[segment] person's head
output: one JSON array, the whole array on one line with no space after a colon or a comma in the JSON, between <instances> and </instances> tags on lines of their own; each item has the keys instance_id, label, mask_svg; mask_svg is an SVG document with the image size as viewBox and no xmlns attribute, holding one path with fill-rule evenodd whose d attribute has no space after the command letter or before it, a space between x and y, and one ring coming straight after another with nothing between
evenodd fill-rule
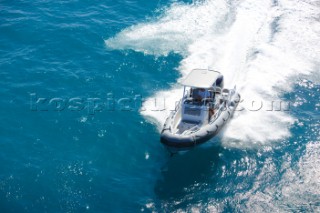
<instances>
[{"instance_id":1,"label":"person's head","mask_svg":"<svg viewBox=\"0 0 320 213\"><path fill-rule=\"evenodd\" d=\"M204 92L206 90L204 88L200 88L200 91Z\"/></svg>"}]
</instances>

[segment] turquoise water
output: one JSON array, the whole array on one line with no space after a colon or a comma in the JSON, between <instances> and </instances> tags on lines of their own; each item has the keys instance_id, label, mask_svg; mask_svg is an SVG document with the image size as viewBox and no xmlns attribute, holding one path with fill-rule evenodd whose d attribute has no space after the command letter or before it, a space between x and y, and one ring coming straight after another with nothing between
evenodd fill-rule
<instances>
[{"instance_id":1,"label":"turquoise water","mask_svg":"<svg viewBox=\"0 0 320 213\"><path fill-rule=\"evenodd\" d=\"M310 3L275 1L263 3L252 1L157 1L11 1L1 0L0 5L0 85L1 104L0 139L0 212L135 212L204 211L209 212L316 211L320 209L320 180L319 90L319 19L319 6L315 1ZM159 142L159 129L169 111L169 107L182 92L176 81L196 67L210 67L219 69L224 73L230 87L236 85L244 100L242 106L245 110L236 112L235 117L216 140L221 142L219 146L204 146L172 157ZM290 111L249 110L247 100L282 101L290 104ZM158 111L153 100L165 100L166 108Z\"/></svg>"}]
</instances>

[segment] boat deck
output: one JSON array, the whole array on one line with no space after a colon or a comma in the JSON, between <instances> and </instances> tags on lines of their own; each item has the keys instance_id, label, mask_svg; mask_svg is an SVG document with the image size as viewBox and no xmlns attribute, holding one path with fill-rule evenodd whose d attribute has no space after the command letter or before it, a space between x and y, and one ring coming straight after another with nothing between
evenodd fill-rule
<instances>
[{"instance_id":1,"label":"boat deck","mask_svg":"<svg viewBox=\"0 0 320 213\"><path fill-rule=\"evenodd\" d=\"M189 132L195 130L199 125L199 123L195 122L186 121L182 121L178 124L176 134L184 134L188 131Z\"/></svg>"}]
</instances>

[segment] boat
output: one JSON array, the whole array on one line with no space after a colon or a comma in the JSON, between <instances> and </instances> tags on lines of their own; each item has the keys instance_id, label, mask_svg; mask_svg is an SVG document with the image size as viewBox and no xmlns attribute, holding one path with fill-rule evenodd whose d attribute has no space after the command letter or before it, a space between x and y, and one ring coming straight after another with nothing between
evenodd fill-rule
<instances>
[{"instance_id":1,"label":"boat","mask_svg":"<svg viewBox=\"0 0 320 213\"><path fill-rule=\"evenodd\" d=\"M169 115L164 124L161 134L160 141L168 148L170 152L188 150L206 142L218 134L223 126L230 120L240 100L240 94L236 91L236 87L229 89L224 88L224 76L218 71L206 69L194 69L180 82L183 86L183 95L180 101L178 101L175 108Z\"/></svg>"}]
</instances>

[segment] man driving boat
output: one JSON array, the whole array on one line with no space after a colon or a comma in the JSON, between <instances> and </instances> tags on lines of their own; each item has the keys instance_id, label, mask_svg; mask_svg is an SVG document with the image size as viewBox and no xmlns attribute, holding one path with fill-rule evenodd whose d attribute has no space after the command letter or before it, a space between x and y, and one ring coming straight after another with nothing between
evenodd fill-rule
<instances>
[{"instance_id":1,"label":"man driving boat","mask_svg":"<svg viewBox=\"0 0 320 213\"><path fill-rule=\"evenodd\" d=\"M196 102L200 102L204 100L206 98L212 98L211 92L206 89L202 88L198 88L200 89L194 89L192 95L193 93L193 97ZM209 110L209 119L214 113L213 105L211 103Z\"/></svg>"},{"instance_id":2,"label":"man driving boat","mask_svg":"<svg viewBox=\"0 0 320 213\"><path fill-rule=\"evenodd\" d=\"M205 98L210 98L210 92L207 90L203 88L199 88L201 89L194 89L193 92L193 96L194 100L200 102Z\"/></svg>"}]
</instances>

